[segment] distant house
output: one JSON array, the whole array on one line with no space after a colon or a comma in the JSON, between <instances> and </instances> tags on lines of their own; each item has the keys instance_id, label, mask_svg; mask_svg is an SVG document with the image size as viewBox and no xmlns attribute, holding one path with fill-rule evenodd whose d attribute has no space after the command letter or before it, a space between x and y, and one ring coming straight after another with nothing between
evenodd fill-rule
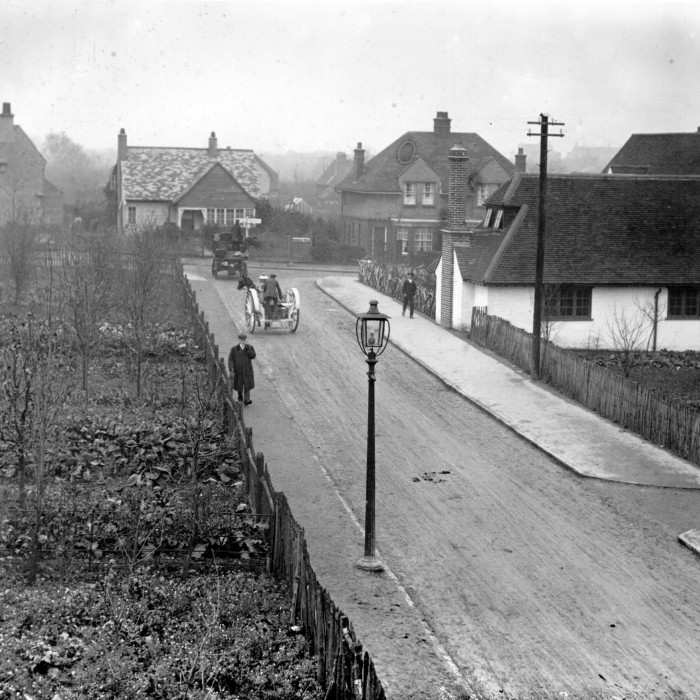
<instances>
[{"instance_id":1,"label":"distant house","mask_svg":"<svg viewBox=\"0 0 700 700\"><path fill-rule=\"evenodd\" d=\"M35 222L60 226L63 222L63 197L61 191L45 178L46 161L20 126L15 125L10 103L4 103L0 117L0 224L14 218L26 217Z\"/></svg>"},{"instance_id":2,"label":"distant house","mask_svg":"<svg viewBox=\"0 0 700 700\"><path fill-rule=\"evenodd\" d=\"M617 149L610 147L603 147L581 146L577 144L566 155L563 161L564 170L568 173L600 173L617 151ZM538 168L535 172L539 172Z\"/></svg>"},{"instance_id":3,"label":"distant house","mask_svg":"<svg viewBox=\"0 0 700 700\"><path fill-rule=\"evenodd\" d=\"M284 210L290 212L296 212L308 215L310 215L314 212L312 206L307 203L303 198L299 197L294 197L286 206L285 204Z\"/></svg>"},{"instance_id":4,"label":"distant house","mask_svg":"<svg viewBox=\"0 0 700 700\"><path fill-rule=\"evenodd\" d=\"M561 347L611 347L611 333L622 324L644 330L642 342L651 349L700 350L700 177L611 175L554 175L548 177L547 214L544 275L546 316L551 340ZM469 328L473 307L486 307L488 314L504 318L516 326L532 332L536 240L538 225L539 175L517 174L489 199L483 224L470 230L459 226L460 215L458 211L443 232L443 252L437 272L436 319L443 326L461 329Z\"/></svg>"},{"instance_id":5,"label":"distant house","mask_svg":"<svg viewBox=\"0 0 700 700\"><path fill-rule=\"evenodd\" d=\"M659 174L682 175L700 175L700 127L697 132L681 133L633 134L607 165L604 169L604 173L657 175Z\"/></svg>"},{"instance_id":6,"label":"distant house","mask_svg":"<svg viewBox=\"0 0 700 700\"><path fill-rule=\"evenodd\" d=\"M336 188L341 196L341 223L343 242L362 247L369 258L399 262L417 254L439 251L439 233L443 225L447 207L449 174L448 153L452 145L459 144L465 149L469 163L463 185L467 206L465 212L467 222L476 225L484 216L486 199L513 174L517 167L474 132L451 132L451 121L446 112L437 112L432 131L408 131L366 163L361 142L354 152L354 168Z\"/></svg>"},{"instance_id":7,"label":"distant house","mask_svg":"<svg viewBox=\"0 0 700 700\"><path fill-rule=\"evenodd\" d=\"M138 225L171 223L184 230L197 231L206 223L230 226L247 218L255 218L256 204L260 198L267 198L277 186L277 174L249 149L219 149L215 132L210 135L207 148L159 147L127 146L127 134L123 128L118 135L118 157L108 187L117 199L117 225L120 233Z\"/></svg>"},{"instance_id":8,"label":"distant house","mask_svg":"<svg viewBox=\"0 0 700 700\"><path fill-rule=\"evenodd\" d=\"M341 212L341 198L336 188L350 173L354 168L354 162L348 158L344 152L338 152L335 159L330 163L316 182L316 193L319 212L327 216L339 216Z\"/></svg>"}]
</instances>

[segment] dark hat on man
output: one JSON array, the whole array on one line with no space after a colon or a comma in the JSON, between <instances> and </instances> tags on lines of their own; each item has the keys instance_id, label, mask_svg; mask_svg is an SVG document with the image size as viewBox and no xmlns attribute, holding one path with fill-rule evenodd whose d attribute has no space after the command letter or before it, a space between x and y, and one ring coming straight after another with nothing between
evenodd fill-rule
<instances>
[{"instance_id":1,"label":"dark hat on man","mask_svg":"<svg viewBox=\"0 0 700 700\"><path fill-rule=\"evenodd\" d=\"M415 275L411 272L409 272L408 275L409 277L413 277Z\"/></svg>"},{"instance_id":2,"label":"dark hat on man","mask_svg":"<svg viewBox=\"0 0 700 700\"><path fill-rule=\"evenodd\" d=\"M270 273L270 278L276 278L276 274L272 273L271 275Z\"/></svg>"},{"instance_id":3,"label":"dark hat on man","mask_svg":"<svg viewBox=\"0 0 700 700\"><path fill-rule=\"evenodd\" d=\"M238 338L241 340L245 340L247 338L247 334L244 332L242 332L238 334Z\"/></svg>"}]
</instances>

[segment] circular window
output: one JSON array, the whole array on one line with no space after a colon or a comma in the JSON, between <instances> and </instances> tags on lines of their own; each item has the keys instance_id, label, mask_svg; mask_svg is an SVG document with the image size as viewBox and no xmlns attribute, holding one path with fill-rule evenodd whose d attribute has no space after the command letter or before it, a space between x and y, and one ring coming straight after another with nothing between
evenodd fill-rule
<instances>
[{"instance_id":1,"label":"circular window","mask_svg":"<svg viewBox=\"0 0 700 700\"><path fill-rule=\"evenodd\" d=\"M416 148L414 143L410 140L402 143L398 149L397 158L400 163L405 164L409 163L414 157L416 152Z\"/></svg>"}]
</instances>

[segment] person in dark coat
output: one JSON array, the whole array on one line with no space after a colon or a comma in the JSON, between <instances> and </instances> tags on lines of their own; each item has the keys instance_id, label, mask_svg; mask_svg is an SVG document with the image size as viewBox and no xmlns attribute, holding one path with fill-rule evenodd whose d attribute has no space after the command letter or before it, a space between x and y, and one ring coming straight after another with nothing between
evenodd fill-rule
<instances>
[{"instance_id":1,"label":"person in dark coat","mask_svg":"<svg viewBox=\"0 0 700 700\"><path fill-rule=\"evenodd\" d=\"M282 291L275 274L271 274L267 280L265 280L263 287L263 298L266 318L272 318L274 315L278 304L282 296Z\"/></svg>"},{"instance_id":2,"label":"person in dark coat","mask_svg":"<svg viewBox=\"0 0 700 700\"><path fill-rule=\"evenodd\" d=\"M228 369L233 378L233 387L237 392L239 402L243 401L245 405L249 405L253 402L250 398L250 391L255 387L254 378L254 373L252 361L256 356L253 346L246 343L247 335L241 331L238 336L239 342L231 348L228 359Z\"/></svg>"},{"instance_id":3,"label":"person in dark coat","mask_svg":"<svg viewBox=\"0 0 700 700\"><path fill-rule=\"evenodd\" d=\"M402 287L403 303L403 310L402 315L404 315L408 306L410 310L410 318L413 318L414 310L414 298L416 293L417 287L415 282L413 273L408 273L407 279L404 282Z\"/></svg>"}]
</instances>

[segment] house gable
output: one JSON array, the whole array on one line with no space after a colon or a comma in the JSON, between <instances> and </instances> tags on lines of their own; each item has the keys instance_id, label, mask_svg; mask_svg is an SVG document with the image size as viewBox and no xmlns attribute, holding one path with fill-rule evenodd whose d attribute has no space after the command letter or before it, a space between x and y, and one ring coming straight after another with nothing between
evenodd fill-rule
<instances>
[{"instance_id":1,"label":"house gable","mask_svg":"<svg viewBox=\"0 0 700 700\"><path fill-rule=\"evenodd\" d=\"M179 197L174 201L182 208L194 207L201 208L217 208L248 207L254 206L253 200L220 163L216 163Z\"/></svg>"},{"instance_id":2,"label":"house gable","mask_svg":"<svg viewBox=\"0 0 700 700\"><path fill-rule=\"evenodd\" d=\"M474 184L497 184L502 183L509 178L512 173L505 170L502 165L494 157L488 157L481 162L475 170L471 179Z\"/></svg>"},{"instance_id":3,"label":"house gable","mask_svg":"<svg viewBox=\"0 0 700 700\"><path fill-rule=\"evenodd\" d=\"M398 180L400 184L407 182L440 182L439 177L431 167L419 156L399 175Z\"/></svg>"}]
</instances>

